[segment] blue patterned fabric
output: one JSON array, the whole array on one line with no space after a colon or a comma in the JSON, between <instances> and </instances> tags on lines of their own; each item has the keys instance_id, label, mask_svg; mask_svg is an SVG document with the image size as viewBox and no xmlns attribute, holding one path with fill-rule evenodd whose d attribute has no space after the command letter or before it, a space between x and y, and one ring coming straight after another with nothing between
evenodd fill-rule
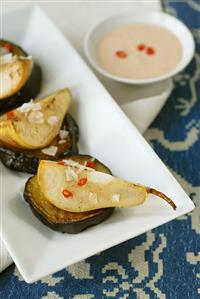
<instances>
[{"instance_id":1,"label":"blue patterned fabric","mask_svg":"<svg viewBox=\"0 0 200 299\"><path fill-rule=\"evenodd\" d=\"M16 267L13 265L0 274L0 299L41 299L66 299L71 298L75 299L108 298L155 299L159 298L174 299L195 299L200 298L200 186L200 57L200 0L189 0L187 1L164 1L164 7L167 12L178 17L192 30L196 43L196 55L185 71L175 77L175 88L167 103L160 114L145 135L157 153L166 164L180 183L196 204L196 209L191 213L140 236L87 259L43 279L33 284L29 285L24 282Z\"/></svg>"}]
</instances>

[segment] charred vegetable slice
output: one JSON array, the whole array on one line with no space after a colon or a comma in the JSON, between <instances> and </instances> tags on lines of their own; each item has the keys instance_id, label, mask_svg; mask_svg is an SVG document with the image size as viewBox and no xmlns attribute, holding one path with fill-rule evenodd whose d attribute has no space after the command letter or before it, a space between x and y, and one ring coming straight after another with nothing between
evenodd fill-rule
<instances>
[{"instance_id":1,"label":"charred vegetable slice","mask_svg":"<svg viewBox=\"0 0 200 299\"><path fill-rule=\"evenodd\" d=\"M108 173L106 174L111 174L111 173L110 169L98 160L89 155L84 155L78 154L80 155L73 155L69 157L65 157L65 159L69 159L87 167L93 168L95 170L99 172ZM65 160L61 160L60 162L64 161Z\"/></svg>"},{"instance_id":2,"label":"charred vegetable slice","mask_svg":"<svg viewBox=\"0 0 200 299\"><path fill-rule=\"evenodd\" d=\"M25 187L24 196L25 199L29 204L33 212L39 220L52 229L60 232L67 233L78 233L83 230L90 226L98 224L107 218L111 215L114 209L113 208L101 209L80 213L73 213L62 210L56 207L49 202L42 193L37 181L37 177L33 175L27 182ZM91 161L92 157L83 155L81 156L75 156L71 157L75 161L77 161L82 164L87 163L87 161ZM94 160L95 165L95 169L106 173L110 173L109 169L97 160Z\"/></svg>"},{"instance_id":3,"label":"charred vegetable slice","mask_svg":"<svg viewBox=\"0 0 200 299\"><path fill-rule=\"evenodd\" d=\"M57 147L57 151L55 155L56 156L52 156L43 152L42 149L32 150L24 150L8 146L0 142L0 159L5 166L13 170L25 172L33 174L37 172L38 165L41 160L58 160L69 155L70 156L74 154L78 154L78 149L77 144L79 137L79 131L78 126L75 121L70 114L66 114L62 124L61 130L69 133L65 139L61 139L60 140L60 134L56 136L49 146ZM61 140L64 141L60 144Z\"/></svg>"},{"instance_id":4,"label":"charred vegetable slice","mask_svg":"<svg viewBox=\"0 0 200 299\"><path fill-rule=\"evenodd\" d=\"M176 210L176 206L171 199L161 192L154 189L130 182L95 170L86 166L84 167L70 159L64 160L62 165L51 161L42 161L40 162L37 174L39 186L47 199L58 208L72 212L83 212L101 208L116 207L122 208L133 207L144 203L149 193L152 193L162 198ZM52 184L52 182L56 182L56 184Z\"/></svg>"},{"instance_id":5,"label":"charred vegetable slice","mask_svg":"<svg viewBox=\"0 0 200 299\"><path fill-rule=\"evenodd\" d=\"M41 70L39 66L33 61L32 57L28 56L24 50L18 46L12 43L5 40L0 40L0 74L2 83L0 89L0 114L2 114L21 105L23 103L28 101L32 98L36 97L40 90L41 82Z\"/></svg>"}]
</instances>

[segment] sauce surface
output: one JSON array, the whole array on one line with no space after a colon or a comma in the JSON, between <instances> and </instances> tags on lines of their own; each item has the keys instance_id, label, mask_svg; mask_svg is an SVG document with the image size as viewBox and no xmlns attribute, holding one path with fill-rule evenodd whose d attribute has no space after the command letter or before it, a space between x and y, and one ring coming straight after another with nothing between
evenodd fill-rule
<instances>
[{"instance_id":1,"label":"sauce surface","mask_svg":"<svg viewBox=\"0 0 200 299\"><path fill-rule=\"evenodd\" d=\"M181 44L177 37L170 31L158 25L146 24L132 24L117 28L110 32L106 33L100 41L97 50L97 58L101 66L110 73L114 75L130 79L148 79L164 75L175 68L181 60L182 52Z\"/></svg>"}]
</instances>

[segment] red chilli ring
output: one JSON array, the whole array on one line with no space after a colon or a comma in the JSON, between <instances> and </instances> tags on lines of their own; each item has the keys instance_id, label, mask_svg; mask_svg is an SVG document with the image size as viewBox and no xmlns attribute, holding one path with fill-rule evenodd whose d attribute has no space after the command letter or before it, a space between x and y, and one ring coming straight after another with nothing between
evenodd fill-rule
<instances>
[{"instance_id":1,"label":"red chilli ring","mask_svg":"<svg viewBox=\"0 0 200 299\"><path fill-rule=\"evenodd\" d=\"M137 49L140 51L142 51L147 47L143 44L139 44L137 47Z\"/></svg>"},{"instance_id":2,"label":"red chilli ring","mask_svg":"<svg viewBox=\"0 0 200 299\"><path fill-rule=\"evenodd\" d=\"M117 52L116 50L116 54L115 52L116 56L118 56L120 58L126 58L127 57L127 53L125 51L119 50Z\"/></svg>"},{"instance_id":3,"label":"red chilli ring","mask_svg":"<svg viewBox=\"0 0 200 299\"><path fill-rule=\"evenodd\" d=\"M155 52L154 48L150 47L148 47L146 51L147 55L154 55L155 53Z\"/></svg>"}]
</instances>

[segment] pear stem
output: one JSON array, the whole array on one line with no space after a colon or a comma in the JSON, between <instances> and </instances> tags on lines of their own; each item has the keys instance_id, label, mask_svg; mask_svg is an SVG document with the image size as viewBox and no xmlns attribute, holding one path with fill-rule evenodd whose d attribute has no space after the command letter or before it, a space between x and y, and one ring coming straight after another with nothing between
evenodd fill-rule
<instances>
[{"instance_id":1,"label":"pear stem","mask_svg":"<svg viewBox=\"0 0 200 299\"><path fill-rule=\"evenodd\" d=\"M147 188L147 193L153 194L163 199L170 205L171 205L171 206L175 211L176 209L177 208L175 203L167 196L163 193L153 188Z\"/></svg>"}]
</instances>

